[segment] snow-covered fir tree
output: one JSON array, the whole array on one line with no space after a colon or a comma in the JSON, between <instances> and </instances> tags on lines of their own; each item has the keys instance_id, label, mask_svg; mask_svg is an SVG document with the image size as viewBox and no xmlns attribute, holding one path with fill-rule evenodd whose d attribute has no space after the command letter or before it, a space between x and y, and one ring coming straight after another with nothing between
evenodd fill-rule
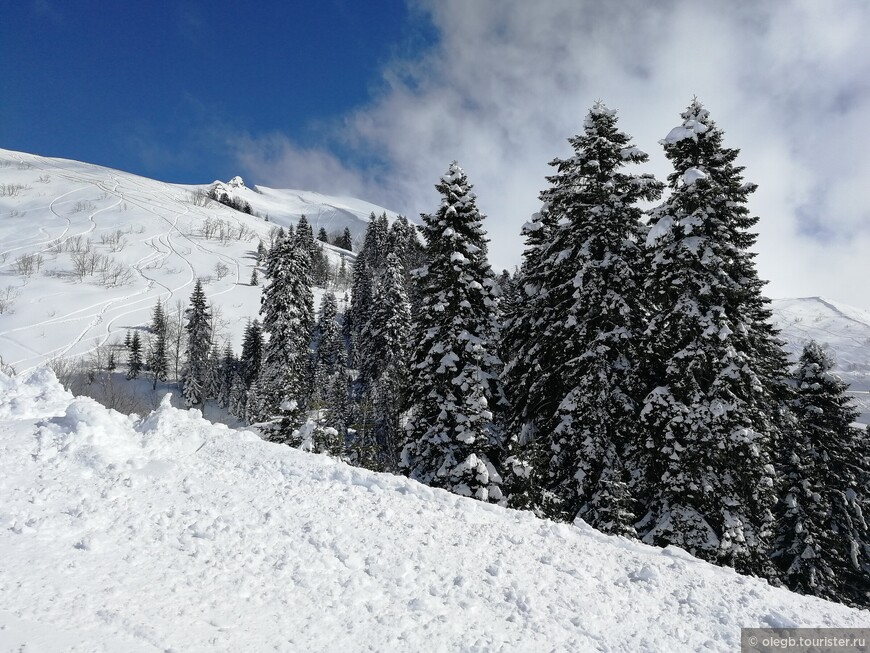
<instances>
[{"instance_id":1,"label":"snow-covered fir tree","mask_svg":"<svg viewBox=\"0 0 870 653\"><path fill-rule=\"evenodd\" d=\"M228 341L225 345L220 366L220 378L218 391L215 398L219 406L223 408L230 408L233 380L238 366L238 362L233 352L231 344Z\"/></svg>"},{"instance_id":2,"label":"snow-covered fir tree","mask_svg":"<svg viewBox=\"0 0 870 653\"><path fill-rule=\"evenodd\" d=\"M661 545L675 544L706 560L765 577L772 573L768 558L775 492L771 450L778 436L779 407L786 370L784 354L768 321L770 313L753 260L754 226L759 218L751 216L746 204L756 185L742 181L742 167L734 165L739 151L722 145L723 133L696 99L682 115L683 121L661 143L675 170L669 176L670 198L653 212L647 244L650 272L645 288L648 297L655 305L647 331L647 370L652 388L641 411L646 433L646 513L638 527L644 542Z\"/></svg>"},{"instance_id":3,"label":"snow-covered fir tree","mask_svg":"<svg viewBox=\"0 0 870 653\"><path fill-rule=\"evenodd\" d=\"M348 343L350 360L355 368L362 369L367 365L357 351L357 346L364 336L372 310L374 287L381 272L389 249L388 233L389 227L385 214L377 217L372 213L363 245L354 264L352 287L350 305L345 315L344 334ZM364 387L366 379L362 379L359 385Z\"/></svg>"},{"instance_id":4,"label":"snow-covered fir tree","mask_svg":"<svg viewBox=\"0 0 870 653\"><path fill-rule=\"evenodd\" d=\"M409 388L409 414L400 465L410 476L422 482L481 500L499 502L503 500L499 467L503 446L503 436L493 412L503 409L504 398L499 378L500 362L494 354L495 347L498 287L487 259L487 242L475 196L463 170L454 162L435 187L442 196L441 207L433 214L423 216L428 266L418 271L422 305L414 323Z\"/></svg>"},{"instance_id":5,"label":"snow-covered fir tree","mask_svg":"<svg viewBox=\"0 0 870 653\"><path fill-rule=\"evenodd\" d=\"M129 345L128 366L127 379L137 379L142 369L142 346L138 330L132 334Z\"/></svg>"},{"instance_id":6,"label":"snow-covered fir tree","mask_svg":"<svg viewBox=\"0 0 870 653\"><path fill-rule=\"evenodd\" d=\"M223 375L222 371L223 357L217 343L214 343L209 353L208 368L206 379L204 395L203 399L217 399L220 393L220 389Z\"/></svg>"},{"instance_id":7,"label":"snow-covered fir tree","mask_svg":"<svg viewBox=\"0 0 870 653\"><path fill-rule=\"evenodd\" d=\"M337 321L338 303L333 293L327 291L322 299L315 331L315 348L313 397L321 404L327 404L330 396L333 378L345 364L346 355L340 326Z\"/></svg>"},{"instance_id":8,"label":"snow-covered fir tree","mask_svg":"<svg viewBox=\"0 0 870 653\"><path fill-rule=\"evenodd\" d=\"M152 317L150 346L147 361L148 368L152 379L152 389L156 389L158 381L166 381L168 373L167 320L161 303L158 298Z\"/></svg>"},{"instance_id":9,"label":"snow-covered fir tree","mask_svg":"<svg viewBox=\"0 0 870 653\"><path fill-rule=\"evenodd\" d=\"M862 507L866 502L864 481L866 474L862 459L866 446L866 432L851 426L859 414L846 393L849 386L832 373L833 361L817 342L811 341L804 347L795 376L796 392L793 409L798 421L794 438L783 439L780 455L784 493L777 507L777 535L772 556L779 569L782 582L791 590L861 607L870 607L870 535Z\"/></svg>"},{"instance_id":10,"label":"snow-covered fir tree","mask_svg":"<svg viewBox=\"0 0 870 653\"><path fill-rule=\"evenodd\" d=\"M572 157L551 162L557 172L547 178L551 186L541 194L551 223L538 275L546 301L530 301L518 310L535 310L535 315L522 315L517 325L530 327L527 337L533 342L541 341L541 358L519 364L536 393L552 393L542 407L554 412L527 416L540 425L537 437L531 442L532 481L542 492L541 510L548 516L570 521L579 516L598 529L627 535L633 533L631 503L626 494L630 471L627 462L641 437L637 416L645 391L638 368L645 315L642 288L644 230L640 220L643 214L637 203L659 198L663 185L648 174L629 174L625 166L645 162L648 158L617 126L616 112L597 102L587 114L582 134L569 139L574 151ZM521 383L513 387L515 395L527 390ZM540 369L533 376L527 373L537 365Z\"/></svg>"},{"instance_id":11,"label":"snow-covered fir tree","mask_svg":"<svg viewBox=\"0 0 870 653\"><path fill-rule=\"evenodd\" d=\"M351 233L348 227L345 227L343 233L335 239L333 244L338 247L347 251L353 251L353 241Z\"/></svg>"},{"instance_id":12,"label":"snow-covered fir tree","mask_svg":"<svg viewBox=\"0 0 870 653\"><path fill-rule=\"evenodd\" d=\"M299 443L293 433L301 424L308 399L309 347L313 322L313 298L310 280L310 251L306 248L307 237L300 238L287 234L277 240L268 257L266 273L268 280L261 298L262 329L269 336L264 345L259 383L260 401L263 408L263 420L270 423L268 436L274 440L295 446Z\"/></svg>"},{"instance_id":13,"label":"snow-covered fir tree","mask_svg":"<svg viewBox=\"0 0 870 653\"><path fill-rule=\"evenodd\" d=\"M359 421L358 433L372 450L369 457L375 470L394 471L398 468L398 456L402 440L400 419L407 383L408 347L411 324L410 306L407 295L404 265L396 253L391 252L387 256L384 271L380 276L373 297L373 310L360 345L361 358L366 361L366 384L363 401L368 419ZM371 431L371 438L367 437L366 429Z\"/></svg>"},{"instance_id":14,"label":"snow-covered fir tree","mask_svg":"<svg viewBox=\"0 0 870 653\"><path fill-rule=\"evenodd\" d=\"M212 337L211 328L211 311L207 303L201 280L197 279L186 315L187 321L184 327L187 334L187 340L188 344L185 364L182 376L182 393L187 407L199 405L206 397L210 369L209 358Z\"/></svg>"},{"instance_id":15,"label":"snow-covered fir tree","mask_svg":"<svg viewBox=\"0 0 870 653\"><path fill-rule=\"evenodd\" d=\"M258 377L260 373L263 353L264 341L262 329L258 320L254 319L253 321L249 321L244 332L241 354L239 364L241 377L247 389Z\"/></svg>"}]
</instances>

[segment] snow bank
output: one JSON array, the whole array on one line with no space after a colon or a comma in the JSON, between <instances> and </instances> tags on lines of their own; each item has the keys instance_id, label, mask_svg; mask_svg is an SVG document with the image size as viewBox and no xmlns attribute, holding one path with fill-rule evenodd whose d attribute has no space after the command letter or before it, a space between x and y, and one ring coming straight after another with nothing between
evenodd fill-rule
<instances>
[{"instance_id":1,"label":"snow bank","mask_svg":"<svg viewBox=\"0 0 870 653\"><path fill-rule=\"evenodd\" d=\"M195 411L174 410L167 401L146 419L130 418L64 392L48 373L21 378L0 377L0 600L0 650L81 651L540 651L739 650L740 626L861 626L867 614L807 597L801 597L699 561L678 549L657 549L598 533L581 522L574 526L552 523L432 489L403 478L369 472L261 441L255 435L212 426Z\"/></svg>"}]
</instances>

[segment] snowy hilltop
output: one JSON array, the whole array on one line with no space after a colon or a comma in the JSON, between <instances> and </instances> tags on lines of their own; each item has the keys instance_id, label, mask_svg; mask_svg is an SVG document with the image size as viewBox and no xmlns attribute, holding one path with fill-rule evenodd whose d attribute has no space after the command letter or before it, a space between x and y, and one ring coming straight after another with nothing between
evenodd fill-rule
<instances>
[{"instance_id":1,"label":"snowy hilltop","mask_svg":"<svg viewBox=\"0 0 870 653\"><path fill-rule=\"evenodd\" d=\"M366 202L302 191L247 188L241 178L197 186L174 185L95 165L0 149L0 360L22 372L50 360L86 356L100 346L123 339L125 331L147 324L158 298L166 308L189 297L197 277L203 281L208 299L221 307L220 321L230 341L238 348L246 321L259 311L260 288L251 283L259 241L269 244L276 228L294 226L304 214L316 235L322 230L330 241L321 244L331 268L336 271L344 260L352 266L353 250L362 241L371 213L396 215ZM250 207L250 214L233 209L208 197L216 193ZM346 230L351 238L344 249L333 244Z\"/></svg>"},{"instance_id":2,"label":"snowy hilltop","mask_svg":"<svg viewBox=\"0 0 870 653\"><path fill-rule=\"evenodd\" d=\"M582 523L558 524L429 488L405 478L368 471L260 440L256 435L209 424L195 411L177 410L165 403L147 417L126 416L65 392L47 370L24 377L0 376L0 617L0 650L58 651L595 651L738 651L741 627L857 627L866 624L866 613L768 586L765 582L701 562L673 547L660 549L596 532Z\"/></svg>"}]
</instances>

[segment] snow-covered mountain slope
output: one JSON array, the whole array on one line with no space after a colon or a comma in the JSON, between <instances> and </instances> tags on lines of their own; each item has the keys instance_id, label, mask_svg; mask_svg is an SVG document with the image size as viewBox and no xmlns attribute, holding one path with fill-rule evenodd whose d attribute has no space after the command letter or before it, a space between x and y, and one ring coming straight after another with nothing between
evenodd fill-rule
<instances>
[{"instance_id":1,"label":"snow-covered mountain slope","mask_svg":"<svg viewBox=\"0 0 870 653\"><path fill-rule=\"evenodd\" d=\"M25 379L0 376L0 640L1 650L76 651L644 651L738 651L741 627L775 626L855 627L867 624L867 613L788 592L699 561L674 548L658 549L599 533L583 525L557 524L422 486L408 479L352 468L321 455L307 454L203 421L196 413L164 405L142 421L110 411L89 399L72 399L44 369Z\"/></svg>"},{"instance_id":2,"label":"snow-covered mountain slope","mask_svg":"<svg viewBox=\"0 0 870 653\"><path fill-rule=\"evenodd\" d=\"M862 414L860 420L864 423L870 423L870 312L816 297L773 300L774 324L781 330L781 337L786 343L786 347L794 360L798 358L804 345L812 339L824 344L835 359L835 372L851 385L851 393Z\"/></svg>"},{"instance_id":3,"label":"snow-covered mountain slope","mask_svg":"<svg viewBox=\"0 0 870 653\"><path fill-rule=\"evenodd\" d=\"M29 370L51 358L82 355L148 321L158 297L171 309L179 300L187 304L196 277L205 278L208 298L220 307L222 325L238 351L245 321L259 310L260 288L250 285L258 239L266 240L275 223L210 202L204 206L206 185L199 187L168 184L89 164L0 150L0 358L20 371ZM384 211L360 201L287 191L255 192L239 186L256 210L280 218L283 224L295 222L302 213L319 218L325 226L344 227L354 215L356 235L363 233L369 210ZM327 245L332 262L337 265L346 252Z\"/></svg>"}]
</instances>

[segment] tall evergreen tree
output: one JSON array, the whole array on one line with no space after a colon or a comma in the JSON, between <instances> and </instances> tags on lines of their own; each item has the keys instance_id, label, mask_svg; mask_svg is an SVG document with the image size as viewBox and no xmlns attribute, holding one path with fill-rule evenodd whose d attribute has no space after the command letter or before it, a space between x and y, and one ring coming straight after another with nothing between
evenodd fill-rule
<instances>
[{"instance_id":1,"label":"tall evergreen tree","mask_svg":"<svg viewBox=\"0 0 870 653\"><path fill-rule=\"evenodd\" d=\"M223 408L230 408L231 403L232 387L233 380L238 368L238 362L234 355L231 344L227 342L224 348L223 355L220 367L220 376L219 387L216 399L219 406Z\"/></svg>"},{"instance_id":2,"label":"tall evergreen tree","mask_svg":"<svg viewBox=\"0 0 870 653\"><path fill-rule=\"evenodd\" d=\"M190 304L186 312L187 321L184 327L187 333L188 346L186 360L182 380L183 386L182 390L186 406L191 407L199 404L206 398L207 386L209 375L209 357L212 336L211 327L211 311L207 304L201 280L197 279L193 293L190 300Z\"/></svg>"},{"instance_id":3,"label":"tall evergreen tree","mask_svg":"<svg viewBox=\"0 0 870 653\"><path fill-rule=\"evenodd\" d=\"M793 408L798 421L795 438L783 443L781 469L785 491L777 507L777 534L773 556L786 586L795 591L865 608L870 606L870 533L861 508L867 497L862 482L867 470L862 467L862 454L866 449L866 433L851 426L858 414L846 392L849 386L832 373L833 361L816 342L812 341L805 346L795 375L796 395Z\"/></svg>"},{"instance_id":4,"label":"tall evergreen tree","mask_svg":"<svg viewBox=\"0 0 870 653\"><path fill-rule=\"evenodd\" d=\"M500 363L494 354L498 288L487 260L487 242L475 196L463 170L454 162L435 187L442 196L441 207L433 214L423 216L428 266L419 272L422 306L413 326L413 348L409 387L409 413L401 464L410 476L422 482L481 500L500 502L503 498L499 468L504 438L495 421L494 411L503 409L504 399L499 377Z\"/></svg>"},{"instance_id":5,"label":"tall evergreen tree","mask_svg":"<svg viewBox=\"0 0 870 653\"><path fill-rule=\"evenodd\" d=\"M345 314L344 334L349 346L349 355L354 367L360 368L361 364L356 349L367 328L368 321L371 315L374 289L383 268L388 250L388 223L385 213L378 217L372 213L363 246L358 255L354 265L350 307Z\"/></svg>"},{"instance_id":6,"label":"tall evergreen tree","mask_svg":"<svg viewBox=\"0 0 870 653\"><path fill-rule=\"evenodd\" d=\"M334 245L347 251L353 251L353 247L352 245L353 241L351 233L348 227L345 227L343 233L335 239Z\"/></svg>"},{"instance_id":7,"label":"tall evergreen tree","mask_svg":"<svg viewBox=\"0 0 870 653\"><path fill-rule=\"evenodd\" d=\"M166 381L168 373L167 320L161 303L158 298L152 317L151 329L153 336L151 340L147 363L152 379L152 389L156 389L158 381Z\"/></svg>"},{"instance_id":8,"label":"tall evergreen tree","mask_svg":"<svg viewBox=\"0 0 870 653\"><path fill-rule=\"evenodd\" d=\"M313 322L313 298L310 282L310 253L305 246L305 240L288 235L277 240L269 258L266 272L269 283L264 289L261 299L262 328L269 337L264 346L259 383L264 416L271 424L270 439L297 446L292 434L301 424L309 395L308 380L309 347Z\"/></svg>"},{"instance_id":9,"label":"tall evergreen tree","mask_svg":"<svg viewBox=\"0 0 870 653\"><path fill-rule=\"evenodd\" d=\"M751 216L745 203L757 186L743 181L742 168L734 164L740 151L722 146L723 133L696 99L682 115L683 121L662 142L675 171L667 177L672 196L654 212L647 244L650 276L646 284L647 295L656 305L647 330L647 359L652 389L645 401L641 416L646 429L647 513L638 527L645 543L677 545L708 561L764 576L772 574L767 557L775 496L771 449L778 436L778 407L786 373L785 359L774 330L767 321L770 313L750 250L757 237L751 230L759 218Z\"/></svg>"},{"instance_id":10,"label":"tall evergreen tree","mask_svg":"<svg viewBox=\"0 0 870 653\"><path fill-rule=\"evenodd\" d=\"M138 331L133 333L130 341L128 361L128 368L127 379L133 379L138 378L142 368L142 353L141 340Z\"/></svg>"},{"instance_id":11,"label":"tall evergreen tree","mask_svg":"<svg viewBox=\"0 0 870 653\"><path fill-rule=\"evenodd\" d=\"M204 395L204 399L218 399L223 376L222 366L223 362L222 354L217 344L218 343L214 343L209 353L208 364Z\"/></svg>"},{"instance_id":12,"label":"tall evergreen tree","mask_svg":"<svg viewBox=\"0 0 870 653\"><path fill-rule=\"evenodd\" d=\"M637 423L638 404L646 393L638 369L645 314L642 298L643 230L639 202L660 198L663 185L648 174L636 175L623 171L628 164L644 163L648 159L617 126L616 112L597 102L586 116L583 132L569 140L574 150L573 157L552 161L557 173L547 178L551 186L540 195L551 221L540 283L546 290L546 302L528 302L539 314L525 317L532 341L541 341L544 358L536 360L542 371L531 378L535 393L550 392L548 409L554 412L532 416L545 428L532 444L533 482L543 489L542 510L548 516L569 521L579 516L600 530L627 535L633 534L631 503L626 493L630 473L626 462L641 436ZM526 389L519 385L514 389L521 394Z\"/></svg>"},{"instance_id":13,"label":"tall evergreen tree","mask_svg":"<svg viewBox=\"0 0 870 653\"><path fill-rule=\"evenodd\" d=\"M320 227L319 232L318 230L317 240L325 243L329 243L328 235L324 227Z\"/></svg>"},{"instance_id":14,"label":"tall evergreen tree","mask_svg":"<svg viewBox=\"0 0 870 653\"><path fill-rule=\"evenodd\" d=\"M371 425L378 469L393 471L397 470L399 450L403 440L400 417L407 384L408 355L411 323L410 307L405 286L405 269L397 254L389 253L386 259L386 266L374 294L374 309L364 341L365 358L368 362L366 373L369 380L367 389L372 415Z\"/></svg>"},{"instance_id":15,"label":"tall evergreen tree","mask_svg":"<svg viewBox=\"0 0 870 653\"><path fill-rule=\"evenodd\" d=\"M247 323L243 339L241 355L239 364L241 377L246 388L250 386L259 376L261 368L264 343L262 328L258 320L256 319Z\"/></svg>"},{"instance_id":16,"label":"tall evergreen tree","mask_svg":"<svg viewBox=\"0 0 870 653\"><path fill-rule=\"evenodd\" d=\"M323 297L321 304L315 332L315 358L314 393L317 399L322 403L328 402L333 376L344 366L346 355L339 325L336 320L338 307L334 293L328 292Z\"/></svg>"}]
</instances>

